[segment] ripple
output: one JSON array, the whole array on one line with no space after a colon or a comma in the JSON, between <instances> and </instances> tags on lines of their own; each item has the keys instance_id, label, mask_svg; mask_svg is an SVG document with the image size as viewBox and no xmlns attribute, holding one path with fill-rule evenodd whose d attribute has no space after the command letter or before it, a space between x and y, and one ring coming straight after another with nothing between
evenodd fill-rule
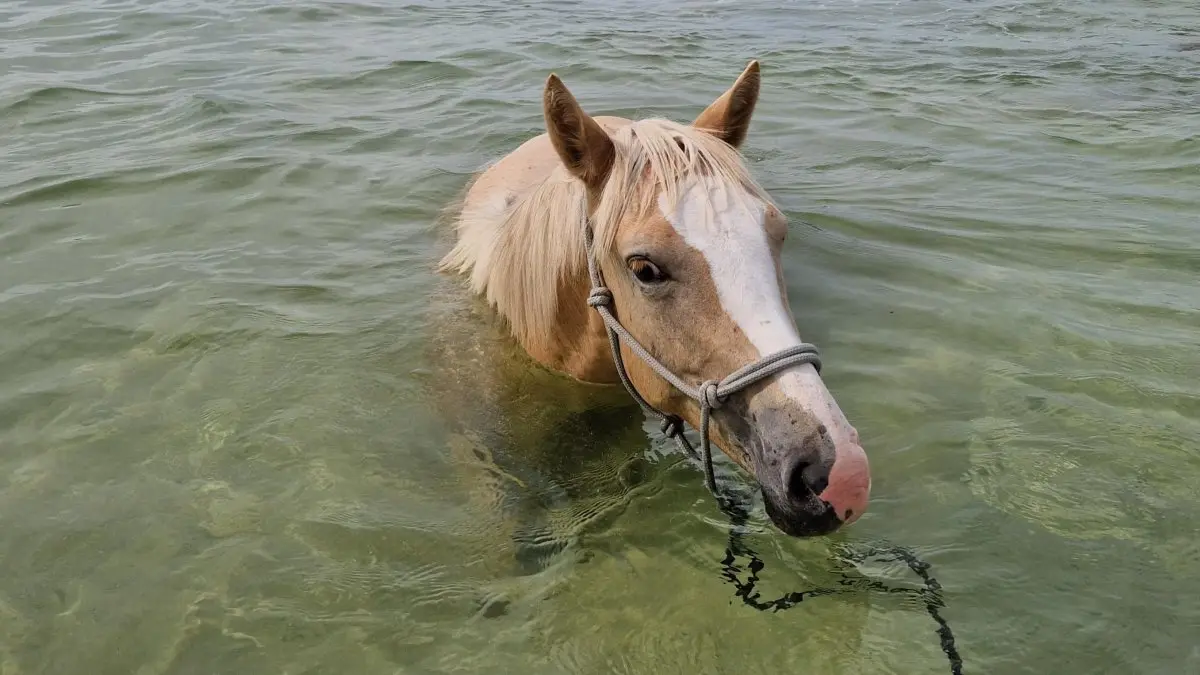
<instances>
[{"instance_id":1,"label":"ripple","mask_svg":"<svg viewBox=\"0 0 1200 675\"><path fill-rule=\"evenodd\" d=\"M125 91L71 86L49 86L32 89L22 94L13 95L13 100L6 104L0 105L0 114L33 114L39 105L54 105L66 103L78 104L96 99L115 97L132 97L160 95L166 92L166 88L161 88Z\"/></svg>"},{"instance_id":2,"label":"ripple","mask_svg":"<svg viewBox=\"0 0 1200 675\"><path fill-rule=\"evenodd\" d=\"M2 203L8 206L19 206L26 203L42 202L48 200L60 200L66 197L76 197L85 196L89 193L98 193L103 191L113 183L114 176L120 174L114 174L109 176L81 177L40 177L34 180L42 185L31 186L27 183L14 186L16 190L3 198Z\"/></svg>"},{"instance_id":3,"label":"ripple","mask_svg":"<svg viewBox=\"0 0 1200 675\"><path fill-rule=\"evenodd\" d=\"M365 86L377 86L403 80L410 91L425 87L442 88L447 80L468 78L478 74L468 68L443 61L409 60L399 60L368 70L339 76L319 78L307 81L304 86L315 89L332 90Z\"/></svg>"}]
</instances>

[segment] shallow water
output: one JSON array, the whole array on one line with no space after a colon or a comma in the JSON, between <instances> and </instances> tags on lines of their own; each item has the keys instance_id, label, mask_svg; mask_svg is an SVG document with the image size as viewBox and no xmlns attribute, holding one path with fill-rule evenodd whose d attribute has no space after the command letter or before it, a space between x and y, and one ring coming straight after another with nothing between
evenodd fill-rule
<instances>
[{"instance_id":1,"label":"shallow water","mask_svg":"<svg viewBox=\"0 0 1200 675\"><path fill-rule=\"evenodd\" d=\"M728 522L705 492L700 471L629 415L533 371L504 407L474 406L475 335L495 348L495 329L460 307L432 267L446 245L435 222L474 171L541 129L540 86L556 70L590 111L691 119L754 58L763 59L764 91L747 149L754 171L789 214L788 286L803 336L822 347L827 383L861 433L874 466L870 513L831 542L784 539L755 510L747 542L763 557L762 596L837 583L833 547L895 542L931 562L967 673L1200 673L1200 291L1200 5L1174 2L864 2L824 4L689 1L504 3L24 0L0 8L0 615L0 673L725 673L729 672L948 673L933 622L912 596L871 591L816 597L777 615L744 607L720 575ZM901 564L870 561L859 573L894 587L918 586ZM457 356L459 380L438 369L439 348ZM499 504L490 486L516 484L522 499ZM481 432L462 434L460 412Z\"/></svg>"}]
</instances>

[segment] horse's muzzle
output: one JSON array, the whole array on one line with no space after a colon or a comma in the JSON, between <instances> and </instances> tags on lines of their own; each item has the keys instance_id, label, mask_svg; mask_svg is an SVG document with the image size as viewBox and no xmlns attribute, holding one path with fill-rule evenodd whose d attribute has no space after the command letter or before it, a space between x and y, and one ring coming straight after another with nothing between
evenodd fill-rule
<instances>
[{"instance_id":1,"label":"horse's muzzle","mask_svg":"<svg viewBox=\"0 0 1200 675\"><path fill-rule=\"evenodd\" d=\"M772 408L756 411L754 437L750 445L756 478L761 487L767 514L775 525L786 534L803 537L829 534L858 519L866 509L870 484L866 455L858 445L856 435L835 439L824 424L794 409Z\"/></svg>"}]
</instances>

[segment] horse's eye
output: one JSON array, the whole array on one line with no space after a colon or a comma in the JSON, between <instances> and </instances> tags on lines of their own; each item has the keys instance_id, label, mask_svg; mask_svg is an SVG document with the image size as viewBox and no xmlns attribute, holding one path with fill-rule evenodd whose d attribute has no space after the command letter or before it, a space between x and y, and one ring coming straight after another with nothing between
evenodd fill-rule
<instances>
[{"instance_id":1,"label":"horse's eye","mask_svg":"<svg viewBox=\"0 0 1200 675\"><path fill-rule=\"evenodd\" d=\"M645 258L635 257L628 261L629 268L638 281L644 284L653 284L660 283L666 280L667 276L656 265Z\"/></svg>"}]
</instances>

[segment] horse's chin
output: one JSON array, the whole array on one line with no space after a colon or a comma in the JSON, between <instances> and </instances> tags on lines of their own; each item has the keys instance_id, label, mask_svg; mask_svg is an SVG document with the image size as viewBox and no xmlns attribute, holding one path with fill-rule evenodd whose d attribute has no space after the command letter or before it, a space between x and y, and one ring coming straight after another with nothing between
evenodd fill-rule
<instances>
[{"instance_id":1,"label":"horse's chin","mask_svg":"<svg viewBox=\"0 0 1200 675\"><path fill-rule=\"evenodd\" d=\"M772 523L782 532L790 536L806 538L830 535L839 530L843 524L833 506L814 496L810 503L799 509L790 504L782 504L772 499L765 489L763 493L765 510Z\"/></svg>"}]
</instances>

